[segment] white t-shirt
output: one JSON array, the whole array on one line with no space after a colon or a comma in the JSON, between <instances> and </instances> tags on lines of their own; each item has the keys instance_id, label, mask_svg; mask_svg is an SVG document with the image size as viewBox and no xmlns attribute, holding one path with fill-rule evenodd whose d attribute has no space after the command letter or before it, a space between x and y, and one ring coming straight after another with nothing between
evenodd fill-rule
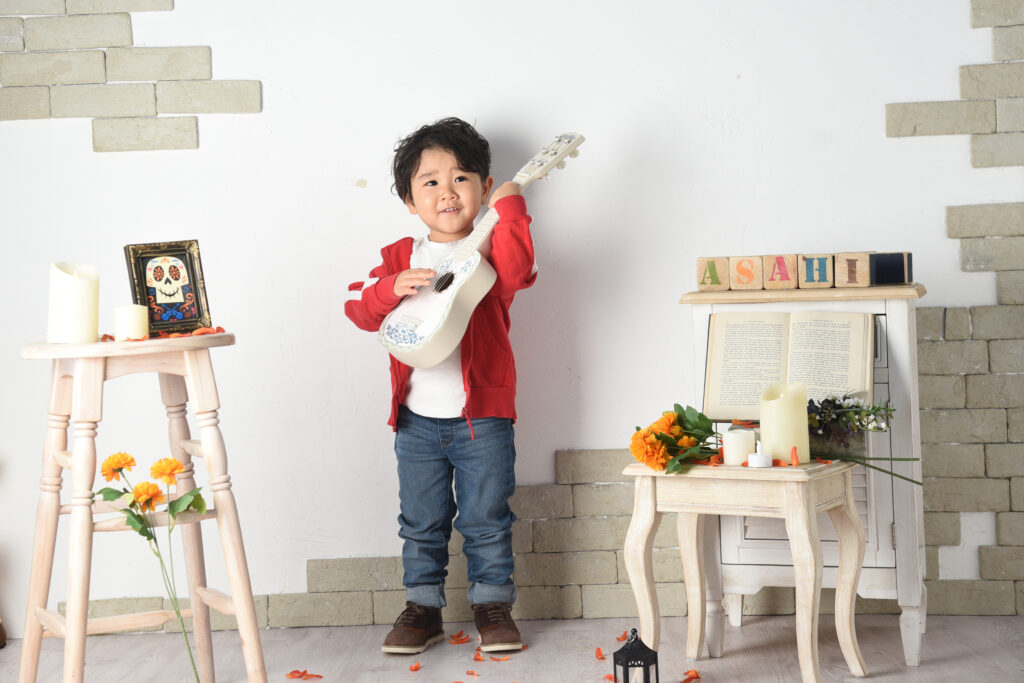
<instances>
[{"instance_id":1,"label":"white t-shirt","mask_svg":"<svg viewBox=\"0 0 1024 683\"><path fill-rule=\"evenodd\" d=\"M414 413L430 418L445 418L460 417L466 402L466 394L463 383L461 363L461 344L444 361L430 368L410 368L407 390L403 403ZM452 242L442 243L433 242L425 237L414 241L410 262L410 268L434 268L441 260L459 247L465 239Z\"/></svg>"}]
</instances>

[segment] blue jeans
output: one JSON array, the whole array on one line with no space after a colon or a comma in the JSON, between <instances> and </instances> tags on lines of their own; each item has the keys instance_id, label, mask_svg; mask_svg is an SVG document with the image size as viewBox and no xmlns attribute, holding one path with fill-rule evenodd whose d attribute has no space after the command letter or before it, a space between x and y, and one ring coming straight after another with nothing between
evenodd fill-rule
<instances>
[{"instance_id":1,"label":"blue jeans","mask_svg":"<svg viewBox=\"0 0 1024 683\"><path fill-rule=\"evenodd\" d=\"M426 418L400 405L395 442L398 468L400 504L400 536L404 541L402 555L407 600L429 607L445 607L444 581L449 557L448 546L453 525L464 538L463 551L467 558L470 603L514 602L517 590L512 582L513 563L511 526L516 517L507 503L515 488L513 428L511 419L490 417L472 419L472 440L470 426L464 418Z\"/></svg>"}]
</instances>

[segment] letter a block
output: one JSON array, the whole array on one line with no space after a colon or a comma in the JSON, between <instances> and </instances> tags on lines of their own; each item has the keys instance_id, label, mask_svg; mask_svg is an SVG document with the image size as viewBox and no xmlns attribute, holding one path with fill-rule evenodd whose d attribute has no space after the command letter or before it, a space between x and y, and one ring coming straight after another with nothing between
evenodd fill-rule
<instances>
[{"instance_id":1,"label":"letter a block","mask_svg":"<svg viewBox=\"0 0 1024 683\"><path fill-rule=\"evenodd\" d=\"M843 288L866 287L871 285L870 268L870 256L868 252L847 252L835 254L835 286Z\"/></svg>"},{"instance_id":2,"label":"letter a block","mask_svg":"<svg viewBox=\"0 0 1024 683\"><path fill-rule=\"evenodd\" d=\"M699 291L724 291L729 289L729 257L697 257L697 286Z\"/></svg>"},{"instance_id":3,"label":"letter a block","mask_svg":"<svg viewBox=\"0 0 1024 683\"><path fill-rule=\"evenodd\" d=\"M729 257L729 280L730 288L734 290L759 290L763 288L762 271L762 262L760 256Z\"/></svg>"},{"instance_id":4,"label":"letter a block","mask_svg":"<svg viewBox=\"0 0 1024 683\"><path fill-rule=\"evenodd\" d=\"M801 254L798 259L799 271L799 288L829 288L833 286L833 254Z\"/></svg>"},{"instance_id":5,"label":"letter a block","mask_svg":"<svg viewBox=\"0 0 1024 683\"><path fill-rule=\"evenodd\" d=\"M766 255L762 257L763 279L763 288L770 290L793 289L798 288L797 254L784 254L782 255Z\"/></svg>"}]
</instances>

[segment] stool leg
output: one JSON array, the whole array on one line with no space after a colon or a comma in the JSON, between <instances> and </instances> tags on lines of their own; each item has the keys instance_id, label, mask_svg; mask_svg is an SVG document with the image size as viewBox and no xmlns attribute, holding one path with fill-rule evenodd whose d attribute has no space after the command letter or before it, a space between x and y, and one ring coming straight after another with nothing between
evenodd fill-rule
<instances>
[{"instance_id":1,"label":"stool leg","mask_svg":"<svg viewBox=\"0 0 1024 683\"><path fill-rule=\"evenodd\" d=\"M680 511L677 515L677 529L683 565L687 599L687 637L685 652L687 658L693 660L699 657L704 639L706 623L705 583L703 549L704 526L700 514Z\"/></svg>"},{"instance_id":2,"label":"stool leg","mask_svg":"<svg viewBox=\"0 0 1024 683\"><path fill-rule=\"evenodd\" d=\"M203 452L208 468L217 516L217 522L237 620L244 658L250 683L268 681L255 612L255 608L242 538L238 513L227 469L226 451L219 426L218 411L220 406L208 350L185 351L188 393L194 404Z\"/></svg>"},{"instance_id":3,"label":"stool leg","mask_svg":"<svg viewBox=\"0 0 1024 683\"><path fill-rule=\"evenodd\" d=\"M839 567L835 599L835 616L837 635L844 657L851 672L856 676L866 676L866 668L858 644L854 620L854 611L857 585L865 551L864 535L853 497L851 473L847 472L844 477L846 491L844 504L828 511L839 538Z\"/></svg>"},{"instance_id":4,"label":"stool leg","mask_svg":"<svg viewBox=\"0 0 1024 683\"><path fill-rule=\"evenodd\" d=\"M60 361L54 361L50 392L48 429L42 456L42 475L40 481L40 495L37 505L35 533L18 683L33 683L37 677L43 627L34 610L47 608L60 509L60 494L62 486L62 469L52 454L67 450L67 432L71 410L71 380L60 373Z\"/></svg>"},{"instance_id":5,"label":"stool leg","mask_svg":"<svg viewBox=\"0 0 1024 683\"><path fill-rule=\"evenodd\" d=\"M625 540L624 553L624 561L638 611L640 626L640 637L647 646L654 650L658 650L660 638L660 612L654 584L652 561L653 540L662 516L656 511L654 477L638 476L635 481L634 510Z\"/></svg>"},{"instance_id":6,"label":"stool leg","mask_svg":"<svg viewBox=\"0 0 1024 683\"><path fill-rule=\"evenodd\" d=\"M709 657L721 657L724 633L724 627L722 603L723 599L720 534L720 517L716 515L702 515L703 533L702 560L702 568L704 575L706 599L705 604L706 618L705 639L707 644Z\"/></svg>"},{"instance_id":7,"label":"stool leg","mask_svg":"<svg viewBox=\"0 0 1024 683\"><path fill-rule=\"evenodd\" d=\"M97 424L102 419L102 400L105 365L105 358L76 359L73 395L74 439L72 454L72 490L69 537L68 585L66 605L64 675L64 683L81 683L84 679L85 653L93 528L93 488L95 483L96 461L95 441Z\"/></svg>"},{"instance_id":8,"label":"stool leg","mask_svg":"<svg viewBox=\"0 0 1024 683\"><path fill-rule=\"evenodd\" d=\"M792 551L795 575L796 613L796 630L800 668L804 683L818 683L820 679L818 652L818 616L822 570L822 558L819 541L813 494L809 485L801 482L784 482L786 526Z\"/></svg>"},{"instance_id":9,"label":"stool leg","mask_svg":"<svg viewBox=\"0 0 1024 683\"><path fill-rule=\"evenodd\" d=\"M215 677L209 607L198 597L197 588L207 585L201 526L196 523L181 525L182 542L186 563L197 665L201 680L205 683L214 683ZM184 470L177 475L176 489L180 494L195 489L194 468L190 455L180 444L191 437L186 417L187 393L183 377L160 373L159 378L162 400L166 408L170 449L173 456L184 464Z\"/></svg>"}]
</instances>

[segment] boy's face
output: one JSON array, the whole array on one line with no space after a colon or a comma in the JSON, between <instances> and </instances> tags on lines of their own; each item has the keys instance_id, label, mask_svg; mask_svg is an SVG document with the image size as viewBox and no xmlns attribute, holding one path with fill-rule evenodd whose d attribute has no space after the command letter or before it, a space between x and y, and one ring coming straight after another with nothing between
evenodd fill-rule
<instances>
[{"instance_id":1,"label":"boy's face","mask_svg":"<svg viewBox=\"0 0 1024 683\"><path fill-rule=\"evenodd\" d=\"M461 170L454 154L450 151L438 148L428 148L421 153L420 162L411 179L411 197L405 202L411 214L418 215L429 228L429 240L436 242L447 242L459 240L469 235L473 228L473 222L484 204L493 183L493 178L481 179L477 173Z\"/></svg>"}]
</instances>

